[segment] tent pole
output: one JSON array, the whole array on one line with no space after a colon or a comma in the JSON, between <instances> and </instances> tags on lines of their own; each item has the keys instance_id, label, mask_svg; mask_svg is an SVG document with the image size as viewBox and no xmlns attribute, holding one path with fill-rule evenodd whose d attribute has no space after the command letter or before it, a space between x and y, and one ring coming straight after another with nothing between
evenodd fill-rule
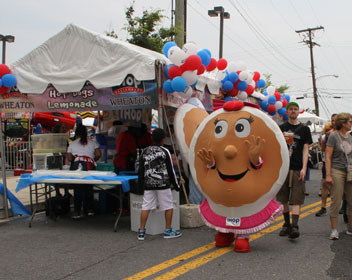
<instances>
[{"instance_id":1,"label":"tent pole","mask_svg":"<svg viewBox=\"0 0 352 280\"><path fill-rule=\"evenodd\" d=\"M161 71L162 65L159 60L156 60L155 63L155 73L157 86L158 94L158 113L159 127L163 129L164 128L163 121L163 115L162 102L163 104L162 95L162 84Z\"/></svg>"},{"instance_id":2,"label":"tent pole","mask_svg":"<svg viewBox=\"0 0 352 280\"><path fill-rule=\"evenodd\" d=\"M2 115L0 112L0 138L1 158L1 166L2 176L4 191L3 198L3 202L5 213L5 218L8 219L9 217L8 211L7 194L6 174L6 169L5 161L6 163L5 148L3 138L3 128Z\"/></svg>"}]
</instances>

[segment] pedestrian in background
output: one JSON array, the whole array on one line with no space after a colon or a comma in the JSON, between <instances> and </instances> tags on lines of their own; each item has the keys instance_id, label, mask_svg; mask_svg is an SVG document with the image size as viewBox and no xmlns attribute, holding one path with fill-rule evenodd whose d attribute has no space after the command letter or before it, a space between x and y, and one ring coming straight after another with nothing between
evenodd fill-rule
<instances>
[{"instance_id":1,"label":"pedestrian in background","mask_svg":"<svg viewBox=\"0 0 352 280\"><path fill-rule=\"evenodd\" d=\"M283 214L285 222L282 229L279 234L281 236L287 236L292 239L298 238L300 236L298 224L301 207L305 199L305 181L308 159L308 153L309 145L312 144L312 139L310 129L305 125L298 121L299 105L295 102L289 102L286 107L288 117L288 121L279 126L285 137L289 151L290 161L289 173L277 196L277 200L284 206ZM292 225L290 219L290 205L292 205Z\"/></svg>"},{"instance_id":2,"label":"pedestrian in background","mask_svg":"<svg viewBox=\"0 0 352 280\"><path fill-rule=\"evenodd\" d=\"M180 189L172 163L170 152L166 148L162 146L165 137L165 133L162 129L158 128L152 132L153 145L145 148L140 156L138 175L138 181L139 187L144 189L142 208L140 220L140 226L137 237L138 240L144 240L146 231L145 228L150 211L156 209L159 203L159 209L165 211L165 222L166 226L164 232L164 238L173 238L180 237L182 234L171 227L172 223L173 209L173 197L171 189L171 183L178 192Z\"/></svg>"},{"instance_id":3,"label":"pedestrian in background","mask_svg":"<svg viewBox=\"0 0 352 280\"><path fill-rule=\"evenodd\" d=\"M346 232L348 235L352 235L352 182L347 182L347 167L352 164L352 136L348 133L351 129L352 121L352 115L348 113L339 113L335 119L336 131L330 134L326 148L326 181L330 186L331 203L330 210L330 218L331 228L330 239L335 240L339 239L339 234L337 230L339 212L344 193L346 196L347 205L348 227Z\"/></svg>"},{"instance_id":4,"label":"pedestrian in background","mask_svg":"<svg viewBox=\"0 0 352 280\"><path fill-rule=\"evenodd\" d=\"M321 196L322 206L320 210L316 213L316 216L319 217L326 214L327 213L326 208L326 203L329 192L328 188L328 184L326 182L326 171L325 156L326 144L328 140L329 135L333 132L335 131L335 122L336 114L331 115L331 122L325 124L322 132L323 136L321 143L321 147L323 163L322 170L322 181Z\"/></svg>"}]
</instances>

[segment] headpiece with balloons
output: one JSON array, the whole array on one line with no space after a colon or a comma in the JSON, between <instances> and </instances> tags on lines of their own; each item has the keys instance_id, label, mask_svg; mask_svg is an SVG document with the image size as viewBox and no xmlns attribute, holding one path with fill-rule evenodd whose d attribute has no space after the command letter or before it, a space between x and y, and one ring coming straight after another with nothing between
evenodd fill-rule
<instances>
[{"instance_id":1,"label":"headpiece with balloons","mask_svg":"<svg viewBox=\"0 0 352 280\"><path fill-rule=\"evenodd\" d=\"M12 73L11 75L11 71L8 66L4 64L0 64L0 95L2 95L6 93L13 87L17 84L17 80L15 76Z\"/></svg>"},{"instance_id":2,"label":"headpiece with balloons","mask_svg":"<svg viewBox=\"0 0 352 280\"><path fill-rule=\"evenodd\" d=\"M251 96L255 98L260 105L261 109L272 116L277 114L281 115L284 119L287 118L286 111L286 105L290 100L290 96L281 94L271 85L265 88L266 84L265 80L261 78L261 74L257 71L248 70L246 65L243 61L229 62L223 58L217 60L211 57L211 52L207 49L198 50L194 43L187 43L180 49L175 42L167 42L163 48L163 54L173 63L166 66L164 74L167 78L163 85L163 89L167 93L177 92L182 98L188 98L192 96L193 91L192 89L197 83L199 76L206 72L216 72L215 76L219 83L219 87L226 102L235 99L245 101Z\"/></svg>"}]
</instances>

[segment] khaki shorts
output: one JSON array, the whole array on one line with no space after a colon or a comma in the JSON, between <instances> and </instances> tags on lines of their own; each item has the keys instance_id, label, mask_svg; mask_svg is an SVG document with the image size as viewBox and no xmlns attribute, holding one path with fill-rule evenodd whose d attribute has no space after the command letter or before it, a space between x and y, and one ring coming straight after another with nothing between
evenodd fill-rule
<instances>
[{"instance_id":1,"label":"khaki shorts","mask_svg":"<svg viewBox=\"0 0 352 280\"><path fill-rule=\"evenodd\" d=\"M329 188L331 199L331 204L329 213L330 217L338 217L344 192L346 194L347 206L347 215L352 215L352 183L350 182L346 182L346 171L337 169L331 168L331 175L334 183L333 185L329 184Z\"/></svg>"},{"instance_id":2,"label":"khaki shorts","mask_svg":"<svg viewBox=\"0 0 352 280\"><path fill-rule=\"evenodd\" d=\"M300 171L298 170L290 170L284 184L282 186L279 192L276 197L277 200L283 204L289 202L290 205L300 205L304 204L305 196L305 181L302 181L298 179L300 175ZM291 180L291 188L289 184Z\"/></svg>"}]
</instances>

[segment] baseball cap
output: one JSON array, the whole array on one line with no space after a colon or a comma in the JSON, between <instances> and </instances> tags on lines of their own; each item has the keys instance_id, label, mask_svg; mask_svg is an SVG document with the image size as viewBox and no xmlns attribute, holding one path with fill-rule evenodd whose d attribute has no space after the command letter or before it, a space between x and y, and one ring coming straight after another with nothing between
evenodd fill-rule
<instances>
[{"instance_id":1,"label":"baseball cap","mask_svg":"<svg viewBox=\"0 0 352 280\"><path fill-rule=\"evenodd\" d=\"M290 106L292 106L293 105L298 107L299 109L299 104L293 101L292 101L288 103L286 107L287 110Z\"/></svg>"}]
</instances>

